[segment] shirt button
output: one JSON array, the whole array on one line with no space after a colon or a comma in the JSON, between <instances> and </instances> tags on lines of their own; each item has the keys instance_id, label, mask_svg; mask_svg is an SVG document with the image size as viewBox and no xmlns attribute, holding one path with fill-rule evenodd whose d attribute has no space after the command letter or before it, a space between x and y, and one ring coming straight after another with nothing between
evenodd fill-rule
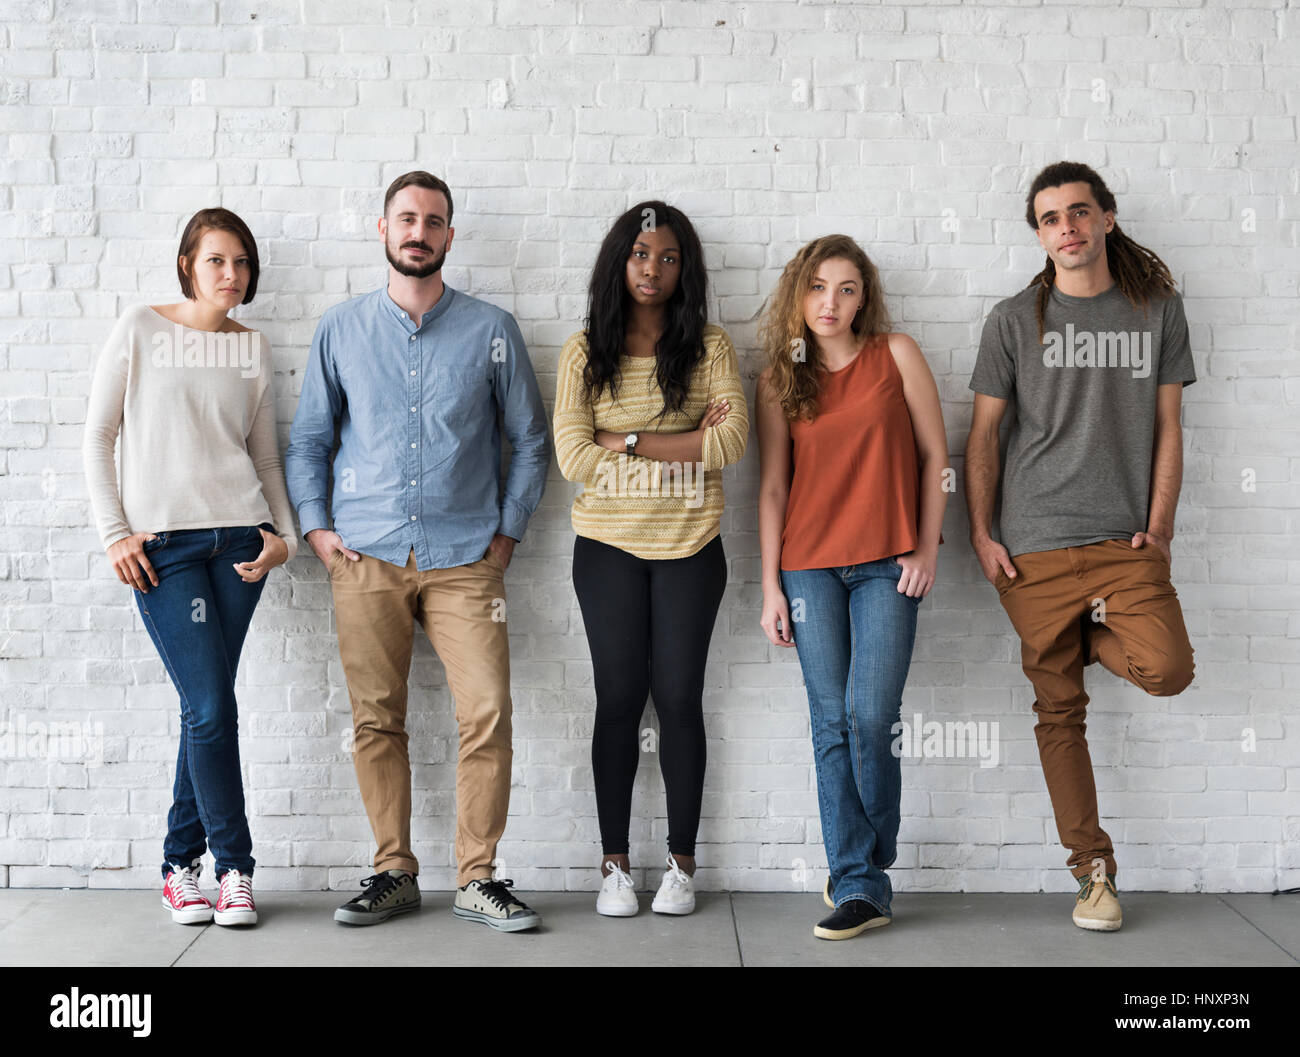
<instances>
[{"instance_id":1,"label":"shirt button","mask_svg":"<svg viewBox=\"0 0 1300 1057\"><path fill-rule=\"evenodd\" d=\"M410 373L411 376L415 376L416 375L416 371L415 370L411 370Z\"/></svg>"},{"instance_id":2,"label":"shirt button","mask_svg":"<svg viewBox=\"0 0 1300 1057\"><path fill-rule=\"evenodd\" d=\"M412 515L410 519L412 521L418 520L416 519L418 518L414 515Z\"/></svg>"},{"instance_id":3,"label":"shirt button","mask_svg":"<svg viewBox=\"0 0 1300 1057\"><path fill-rule=\"evenodd\" d=\"M410 445L412 449L413 449L417 447L417 444L414 442Z\"/></svg>"},{"instance_id":4,"label":"shirt button","mask_svg":"<svg viewBox=\"0 0 1300 1057\"><path fill-rule=\"evenodd\" d=\"M414 406L413 405L410 409L412 413L415 413L418 409Z\"/></svg>"},{"instance_id":5,"label":"shirt button","mask_svg":"<svg viewBox=\"0 0 1300 1057\"><path fill-rule=\"evenodd\" d=\"M415 335L411 335L409 340L413 342L417 339Z\"/></svg>"},{"instance_id":6,"label":"shirt button","mask_svg":"<svg viewBox=\"0 0 1300 1057\"><path fill-rule=\"evenodd\" d=\"M414 479L410 481L411 486L414 486L418 483Z\"/></svg>"}]
</instances>

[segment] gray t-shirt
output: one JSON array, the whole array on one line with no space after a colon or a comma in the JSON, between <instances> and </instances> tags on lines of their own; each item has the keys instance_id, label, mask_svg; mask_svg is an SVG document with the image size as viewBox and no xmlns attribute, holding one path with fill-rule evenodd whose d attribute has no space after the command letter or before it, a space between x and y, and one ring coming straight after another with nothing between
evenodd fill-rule
<instances>
[{"instance_id":1,"label":"gray t-shirt","mask_svg":"<svg viewBox=\"0 0 1300 1057\"><path fill-rule=\"evenodd\" d=\"M1179 294L1152 301L1145 310L1134 307L1115 285L1099 295L1082 299L1051 289L1040 341L1036 312L1037 286L998 303L986 321L969 387L976 392L1011 401L1015 409L1002 480L1000 540L1012 556L1130 536L1147 529L1158 385L1195 382L1186 320Z\"/></svg>"}]
</instances>

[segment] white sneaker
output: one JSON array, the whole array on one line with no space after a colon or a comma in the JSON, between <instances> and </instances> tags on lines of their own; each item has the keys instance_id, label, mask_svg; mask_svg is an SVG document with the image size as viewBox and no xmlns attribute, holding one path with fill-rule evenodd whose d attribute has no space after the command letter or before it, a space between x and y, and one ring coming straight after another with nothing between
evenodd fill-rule
<instances>
[{"instance_id":1,"label":"white sneaker","mask_svg":"<svg viewBox=\"0 0 1300 1057\"><path fill-rule=\"evenodd\" d=\"M652 903L652 911L665 914L684 915L692 913L695 908L695 897L693 889L693 878L680 869L673 856L669 854L667 858L668 867L660 887Z\"/></svg>"},{"instance_id":2,"label":"white sneaker","mask_svg":"<svg viewBox=\"0 0 1300 1057\"><path fill-rule=\"evenodd\" d=\"M616 864L611 862L607 864L608 869L597 898L596 909L598 914L619 917L636 915L640 909L632 878Z\"/></svg>"}]
</instances>

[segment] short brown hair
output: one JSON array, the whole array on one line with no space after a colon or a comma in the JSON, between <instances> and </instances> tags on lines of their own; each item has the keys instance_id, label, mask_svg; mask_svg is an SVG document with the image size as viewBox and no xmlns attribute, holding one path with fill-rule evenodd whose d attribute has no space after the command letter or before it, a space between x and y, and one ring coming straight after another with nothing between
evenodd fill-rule
<instances>
[{"instance_id":1,"label":"short brown hair","mask_svg":"<svg viewBox=\"0 0 1300 1057\"><path fill-rule=\"evenodd\" d=\"M452 194L446 182L426 171L416 170L404 174L393 181L388 188L385 195L383 210L385 217L392 200L399 191L408 186L416 186L443 193L448 204L447 223L451 227L453 210Z\"/></svg>"},{"instance_id":2,"label":"short brown hair","mask_svg":"<svg viewBox=\"0 0 1300 1057\"><path fill-rule=\"evenodd\" d=\"M182 293L187 300L195 299L192 282L181 262L183 258L187 267L192 271L194 258L203 234L210 230L223 230L234 234L242 243L250 262L250 281L241 303L248 304L253 300L257 287L260 267L256 243L247 225L237 214L221 206L199 210L188 222L181 237L177 263L177 271Z\"/></svg>"}]
</instances>

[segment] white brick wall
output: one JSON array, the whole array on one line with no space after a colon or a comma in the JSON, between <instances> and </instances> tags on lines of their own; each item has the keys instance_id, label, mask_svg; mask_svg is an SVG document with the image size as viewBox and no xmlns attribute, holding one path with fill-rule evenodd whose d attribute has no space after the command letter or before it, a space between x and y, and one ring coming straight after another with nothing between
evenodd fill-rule
<instances>
[{"instance_id":1,"label":"white brick wall","mask_svg":"<svg viewBox=\"0 0 1300 1057\"><path fill-rule=\"evenodd\" d=\"M264 265L258 301L239 314L273 341L283 444L316 319L327 306L381 283L384 259L372 235L385 183L415 166L444 174L456 192L458 238L447 279L516 313L550 402L558 345L579 323L593 251L613 216L640 198L662 194L693 216L706 243L717 318L736 338L752 397L757 311L788 256L806 239L840 229L862 240L881 267L897 326L919 340L940 383L956 466L969 419L968 381L983 315L1037 272L1043 255L1022 220L1024 187L1040 165L1067 156L1100 166L1118 195L1124 227L1167 259L1184 291L1200 381L1186 393L1186 466L1174 570L1199 661L1196 683L1177 699L1152 698L1092 669L1091 739L1103 811L1129 889L1264 890L1300 884L1300 619L1297 253L1300 9L1285 0L988 5L534 0L467 2L8 1L0 11L0 357L3 361L0 559L0 723L102 723L101 762L8 750L0 762L0 885L137 886L155 884L178 727L174 694L125 589L112 576L90 525L79 450L89 366L113 319L127 304L175 299L175 239L191 211L217 202L242 213L257 235ZM1030 692L1007 621L968 549L961 496L950 503L938 585L923 609L904 715L1001 723L999 766L968 759L906 761L898 889L1035 890L1069 887L1034 746ZM699 855L706 887L819 889L824 871L803 688L795 657L768 647L759 629L755 446L728 473L724 537L732 577L713 643L705 701L710 760ZM349 887L369 864L370 835L342 738L349 720L324 571L309 554L271 575L241 670L244 762L260 884L267 888ZM593 888L598 845L588 750L593 702L587 647L569 579L571 486L556 473L509 574L517 729L512 816L500 854L521 888ZM412 674L417 848L428 885L451 885L454 726L440 662L421 639ZM637 785L634 861L658 865L666 831L657 759L647 754Z\"/></svg>"}]
</instances>

